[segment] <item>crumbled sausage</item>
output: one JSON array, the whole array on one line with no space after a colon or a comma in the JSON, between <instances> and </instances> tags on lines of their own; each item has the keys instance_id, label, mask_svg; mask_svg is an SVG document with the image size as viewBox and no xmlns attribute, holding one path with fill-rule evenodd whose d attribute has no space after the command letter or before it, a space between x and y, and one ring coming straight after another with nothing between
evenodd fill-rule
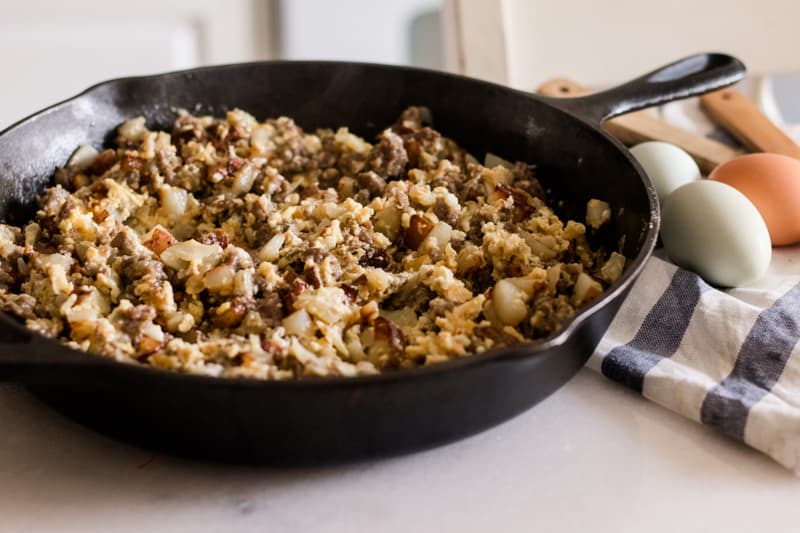
<instances>
[{"instance_id":1,"label":"crumbled sausage","mask_svg":"<svg viewBox=\"0 0 800 533\"><path fill-rule=\"evenodd\" d=\"M227 247L230 243L230 236L224 231L220 229L216 229L206 233L200 237L199 242L206 244L216 244L220 245L223 249Z\"/></svg>"},{"instance_id":2,"label":"crumbled sausage","mask_svg":"<svg viewBox=\"0 0 800 533\"><path fill-rule=\"evenodd\" d=\"M111 241L110 245L123 255L132 255L136 253L139 240L135 234L129 228L125 227L117 233Z\"/></svg>"},{"instance_id":3,"label":"crumbled sausage","mask_svg":"<svg viewBox=\"0 0 800 533\"><path fill-rule=\"evenodd\" d=\"M408 162L408 158L402 138L398 135L390 130L385 130L379 137L379 141L373 150L369 162L370 168L383 178L401 176Z\"/></svg>"},{"instance_id":4,"label":"crumbled sausage","mask_svg":"<svg viewBox=\"0 0 800 533\"><path fill-rule=\"evenodd\" d=\"M440 220L452 225L456 223L459 214L458 209L441 197L438 197L434 205L433 211Z\"/></svg>"},{"instance_id":5,"label":"crumbled sausage","mask_svg":"<svg viewBox=\"0 0 800 533\"><path fill-rule=\"evenodd\" d=\"M356 181L359 187L367 190L371 198L383 194L386 187L386 180L373 171L361 172L357 177Z\"/></svg>"},{"instance_id":6,"label":"crumbled sausage","mask_svg":"<svg viewBox=\"0 0 800 533\"><path fill-rule=\"evenodd\" d=\"M389 369L418 366L550 335L624 272L624 256L592 249L584 224L557 219L530 164L509 162L487 169L455 142L432 128L430 110L412 106L389 128L369 140L346 129L305 131L287 116L260 121L241 110L230 110L223 118L179 113L170 133L148 130L145 118L132 118L119 127L115 146L100 153L86 146L76 151L67 166L56 171L56 185L42 192L33 222L23 227L0 225L0 308L40 332L119 360L204 375L274 379L365 375Z\"/></svg>"},{"instance_id":7,"label":"crumbled sausage","mask_svg":"<svg viewBox=\"0 0 800 533\"><path fill-rule=\"evenodd\" d=\"M283 300L277 292L270 292L255 301L255 308L268 325L273 326L273 327L278 325L280 321L285 315Z\"/></svg>"},{"instance_id":8,"label":"crumbled sausage","mask_svg":"<svg viewBox=\"0 0 800 533\"><path fill-rule=\"evenodd\" d=\"M210 312L210 320L213 325L218 328L227 329L234 328L240 324L244 317L247 310L247 306L245 302L240 299L230 301L226 302Z\"/></svg>"},{"instance_id":9,"label":"crumbled sausage","mask_svg":"<svg viewBox=\"0 0 800 533\"><path fill-rule=\"evenodd\" d=\"M23 293L11 298L0 299L0 310L14 315L22 319L32 319L36 317L36 300L33 296Z\"/></svg>"},{"instance_id":10,"label":"crumbled sausage","mask_svg":"<svg viewBox=\"0 0 800 533\"><path fill-rule=\"evenodd\" d=\"M475 333L478 337L491 340L493 344L493 348L511 345L519 343L519 339L505 331L503 327L498 325L488 325L484 326L480 326L475 329Z\"/></svg>"}]
</instances>

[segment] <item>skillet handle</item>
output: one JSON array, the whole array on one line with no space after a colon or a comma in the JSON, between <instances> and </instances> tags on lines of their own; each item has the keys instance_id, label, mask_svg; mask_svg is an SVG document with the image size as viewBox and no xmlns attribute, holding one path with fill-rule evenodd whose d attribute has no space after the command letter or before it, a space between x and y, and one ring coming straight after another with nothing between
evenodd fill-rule
<instances>
[{"instance_id":1,"label":"skillet handle","mask_svg":"<svg viewBox=\"0 0 800 533\"><path fill-rule=\"evenodd\" d=\"M704 94L736 83L744 77L746 69L742 62L731 56L719 53L706 53L687 57L658 69L617 87L578 98L547 98L548 102L589 122L597 124L616 116L676 100Z\"/></svg>"}]
</instances>

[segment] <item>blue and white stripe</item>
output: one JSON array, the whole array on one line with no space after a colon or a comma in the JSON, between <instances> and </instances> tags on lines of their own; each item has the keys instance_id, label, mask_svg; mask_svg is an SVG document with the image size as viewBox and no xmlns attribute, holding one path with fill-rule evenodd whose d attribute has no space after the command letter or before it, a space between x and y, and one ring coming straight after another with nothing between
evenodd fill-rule
<instances>
[{"instance_id":1,"label":"blue and white stripe","mask_svg":"<svg viewBox=\"0 0 800 533\"><path fill-rule=\"evenodd\" d=\"M800 274L797 267L798 251L776 249L770 274L757 286L726 291L714 289L696 275L655 257L650 260L589 362L589 366L675 412L713 427L766 453L788 468L800 473L800 303Z\"/></svg>"}]
</instances>

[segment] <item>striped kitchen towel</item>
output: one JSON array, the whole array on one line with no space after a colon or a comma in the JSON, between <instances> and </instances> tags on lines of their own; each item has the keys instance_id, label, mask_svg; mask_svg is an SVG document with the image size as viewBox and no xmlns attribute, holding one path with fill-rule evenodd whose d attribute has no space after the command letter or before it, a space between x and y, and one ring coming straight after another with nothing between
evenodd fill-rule
<instances>
[{"instance_id":1,"label":"striped kitchen towel","mask_svg":"<svg viewBox=\"0 0 800 533\"><path fill-rule=\"evenodd\" d=\"M651 258L587 365L605 376L635 390L647 398L682 415L712 427L765 453L800 475L800 299L800 247L774 249L769 274L752 286L722 291L711 287L695 274L658 257Z\"/></svg>"}]
</instances>

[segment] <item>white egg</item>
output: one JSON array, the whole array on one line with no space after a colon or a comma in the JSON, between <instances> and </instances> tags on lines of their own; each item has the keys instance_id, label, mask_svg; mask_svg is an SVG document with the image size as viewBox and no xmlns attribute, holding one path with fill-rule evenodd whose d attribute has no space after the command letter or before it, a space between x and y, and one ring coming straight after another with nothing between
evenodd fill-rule
<instances>
[{"instance_id":1,"label":"white egg","mask_svg":"<svg viewBox=\"0 0 800 533\"><path fill-rule=\"evenodd\" d=\"M689 154L677 146L668 143L657 141L651 141L639 144L631 148L630 152L643 168L652 182L661 203L673 191L685 183L699 179L701 175L697 164Z\"/></svg>"},{"instance_id":2,"label":"white egg","mask_svg":"<svg viewBox=\"0 0 800 533\"><path fill-rule=\"evenodd\" d=\"M678 265L694 271L711 284L727 287L735 287L757 279L765 273L771 260L771 242L765 222L751 201L736 189L721 182L702 180L688 183L678 188L669 195L663 204L662 213L661 238L669 257Z\"/></svg>"}]
</instances>

